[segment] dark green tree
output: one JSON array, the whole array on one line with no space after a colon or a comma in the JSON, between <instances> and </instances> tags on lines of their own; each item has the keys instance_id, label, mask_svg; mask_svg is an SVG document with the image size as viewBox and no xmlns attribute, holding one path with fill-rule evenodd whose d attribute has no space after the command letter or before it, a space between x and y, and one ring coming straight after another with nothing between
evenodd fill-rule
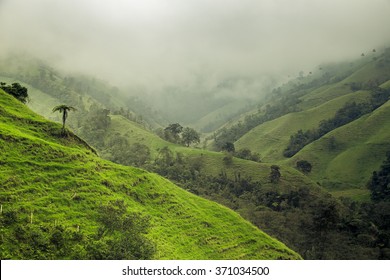
<instances>
[{"instance_id":1,"label":"dark green tree","mask_svg":"<svg viewBox=\"0 0 390 280\"><path fill-rule=\"evenodd\" d=\"M309 161L304 160L301 160L297 161L296 165L297 169L301 171L306 174L311 172L312 166Z\"/></svg>"},{"instance_id":2,"label":"dark green tree","mask_svg":"<svg viewBox=\"0 0 390 280\"><path fill-rule=\"evenodd\" d=\"M26 103L28 100L28 92L27 88L22 86L18 83L14 83L11 85L6 85L6 83L2 82L0 84L0 88L2 89L9 94L13 96L17 99L23 103Z\"/></svg>"},{"instance_id":3,"label":"dark green tree","mask_svg":"<svg viewBox=\"0 0 390 280\"><path fill-rule=\"evenodd\" d=\"M183 130L183 127L178 123L172 123L174 124L169 124L164 130L164 136L165 140L176 143L179 143L180 138L180 134Z\"/></svg>"},{"instance_id":4,"label":"dark green tree","mask_svg":"<svg viewBox=\"0 0 390 280\"><path fill-rule=\"evenodd\" d=\"M276 165L273 165L269 168L271 169L269 177L270 178L270 182L273 183L278 183L280 179L281 175L280 171L280 167Z\"/></svg>"},{"instance_id":5,"label":"dark green tree","mask_svg":"<svg viewBox=\"0 0 390 280\"><path fill-rule=\"evenodd\" d=\"M52 112L56 112L57 111L61 113L62 113L62 120L63 124L62 129L62 134L65 135L65 123L68 116L68 112L71 111L75 111L76 109L74 107L62 104L57 106L52 109Z\"/></svg>"},{"instance_id":6,"label":"dark green tree","mask_svg":"<svg viewBox=\"0 0 390 280\"><path fill-rule=\"evenodd\" d=\"M194 129L189 127L185 127L182 132L182 140L184 144L188 147L193 143L199 143L200 141L200 136L198 132Z\"/></svg>"},{"instance_id":7,"label":"dark green tree","mask_svg":"<svg viewBox=\"0 0 390 280\"><path fill-rule=\"evenodd\" d=\"M374 171L368 186L371 192L371 197L372 201L376 202L383 201L390 201L390 152L387 152L387 157L385 161L383 163L379 171Z\"/></svg>"},{"instance_id":8,"label":"dark green tree","mask_svg":"<svg viewBox=\"0 0 390 280\"><path fill-rule=\"evenodd\" d=\"M231 152L233 153L235 152L235 148L234 143L230 142L226 142L222 147L222 150L227 152Z\"/></svg>"}]
</instances>

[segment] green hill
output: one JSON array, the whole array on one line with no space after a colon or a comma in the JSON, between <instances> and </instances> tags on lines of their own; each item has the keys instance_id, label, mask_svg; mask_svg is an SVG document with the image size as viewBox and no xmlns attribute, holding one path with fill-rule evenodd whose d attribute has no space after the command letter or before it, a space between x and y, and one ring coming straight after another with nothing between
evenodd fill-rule
<instances>
[{"instance_id":1,"label":"green hill","mask_svg":"<svg viewBox=\"0 0 390 280\"><path fill-rule=\"evenodd\" d=\"M93 249L82 246L89 240L95 240L95 250L103 250L106 238L113 244L123 233L102 233L101 239L96 240L101 223L100 210L117 201L124 201L126 214L139 213L145 217L149 216L151 225L146 237L156 245L156 252L152 257L158 259L255 259L300 258L298 255L279 242L259 230L234 212L213 202L200 198L181 189L159 176L134 168L122 166L100 159L86 143L71 133L66 138L60 137L60 125L50 122L34 113L10 96L0 90L0 171L0 202L2 206L1 223L1 258L68 258L76 256L51 250L61 245L59 231L49 237L45 229L62 226L62 231L81 238L72 237L73 253L77 251L80 258L85 257L84 253Z\"/></svg>"},{"instance_id":2,"label":"green hill","mask_svg":"<svg viewBox=\"0 0 390 280\"><path fill-rule=\"evenodd\" d=\"M290 113L274 120L269 121L254 128L238 140L235 144L237 149L244 148L249 148L254 151L258 152L262 155L262 159L266 162L275 162L284 160L283 151L287 146L290 139L290 136L300 129L305 130L316 128L321 120L327 119L333 116L338 109L348 102L361 102L367 99L368 93L365 91L358 91L360 92L349 93L333 99L324 103L299 112Z\"/></svg>"}]
</instances>

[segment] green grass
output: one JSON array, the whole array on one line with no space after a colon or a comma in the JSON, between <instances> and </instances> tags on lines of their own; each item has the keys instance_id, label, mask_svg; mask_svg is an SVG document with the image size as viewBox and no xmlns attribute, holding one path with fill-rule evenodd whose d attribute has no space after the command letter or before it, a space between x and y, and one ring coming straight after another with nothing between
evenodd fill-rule
<instances>
[{"instance_id":1,"label":"green grass","mask_svg":"<svg viewBox=\"0 0 390 280\"><path fill-rule=\"evenodd\" d=\"M97 157L87 144L71 134L65 138L59 137L61 125L50 122L36 114L10 96L0 90L0 201L5 212L15 208L21 217L27 219L32 211L34 215L34 224L60 224L73 230L79 226L82 232L91 234L97 230L97 209L113 200L124 200L130 212L139 212L151 217L152 227L148 235L157 245L156 259L254 259L301 258L297 254L278 241L270 237L242 218L236 213L218 204L198 197L181 189L162 177L139 169L117 165ZM2 245L2 250L6 250L10 256L18 244L13 242ZM7 228L2 228L3 235L7 233Z\"/></svg>"}]
</instances>

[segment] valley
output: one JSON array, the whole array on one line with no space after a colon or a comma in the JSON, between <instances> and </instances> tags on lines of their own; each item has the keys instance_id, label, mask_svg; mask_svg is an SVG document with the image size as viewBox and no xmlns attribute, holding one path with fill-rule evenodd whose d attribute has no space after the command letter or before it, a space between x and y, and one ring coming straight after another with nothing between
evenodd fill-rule
<instances>
[{"instance_id":1,"label":"valley","mask_svg":"<svg viewBox=\"0 0 390 280\"><path fill-rule=\"evenodd\" d=\"M50 250L52 258L111 258L103 249L109 245L124 246L124 228L110 228L101 221L97 204L104 210L120 213L121 220L135 212L138 221L150 221L142 234L132 233L145 242L146 248L132 249L147 252L136 256L116 255L119 258L194 259L354 259L389 259L388 222L388 196L380 194L380 203L373 202L373 174L385 166L390 145L390 104L388 100L390 85L390 53L389 49L346 63L323 65L317 71L291 80L250 101L237 99L219 103L217 97L214 101L217 106L187 120L173 119L174 114L164 114L143 100L103 81L88 77L65 74L36 59L23 57L10 57L0 62L0 81L10 84L16 82L27 88L30 100L27 105L44 119L13 101L2 91L1 132L2 149L1 170L1 201L6 209L12 205L12 219L5 222L3 247L5 252L2 258L32 258L45 256L45 250ZM57 253L48 241L33 252L28 251L27 225L21 226L33 212L37 223L44 225L48 234L53 234L59 224L64 235L70 236L82 228L83 234L78 241L69 237L70 246ZM200 144L183 145L181 132L174 138L166 137L167 124L179 123L202 131ZM53 113L51 109L58 104L68 104L78 109L68 117L69 136L63 138L58 135L60 125L46 120L61 122L61 115ZM8 242L21 231L20 248L15 247ZM285 154L294 139L294 153ZM76 255L75 248L84 247L82 255ZM309 168L301 169L297 162L305 162ZM102 252L92 250L101 243ZM33 228L38 235L45 236L39 229Z\"/></svg>"}]
</instances>

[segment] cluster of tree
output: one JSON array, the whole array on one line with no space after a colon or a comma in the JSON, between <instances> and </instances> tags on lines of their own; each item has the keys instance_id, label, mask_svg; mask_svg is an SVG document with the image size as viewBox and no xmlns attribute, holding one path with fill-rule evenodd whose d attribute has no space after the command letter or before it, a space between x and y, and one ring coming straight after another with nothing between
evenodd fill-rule
<instances>
[{"instance_id":1,"label":"cluster of tree","mask_svg":"<svg viewBox=\"0 0 390 280\"><path fill-rule=\"evenodd\" d=\"M150 226L149 218L136 213L128 213L123 201L114 201L106 205L101 207L99 211L99 229L93 234L83 232L83 227L71 228L62 225L26 223L22 210L12 210L7 212L3 212L0 216L1 233L0 246L0 259L90 259L94 260L107 259L113 260L124 259L151 259L156 251L154 243L144 235L148 232ZM6 244L11 244L17 241L17 245L10 251L3 247Z\"/></svg>"},{"instance_id":2,"label":"cluster of tree","mask_svg":"<svg viewBox=\"0 0 390 280\"><path fill-rule=\"evenodd\" d=\"M221 148L221 150L228 153L232 156L243 159L257 162L261 162L260 154L255 152L253 152L249 149L247 148L243 148L237 151L236 151L234 143L230 142L226 142Z\"/></svg>"},{"instance_id":3,"label":"cluster of tree","mask_svg":"<svg viewBox=\"0 0 390 280\"><path fill-rule=\"evenodd\" d=\"M17 99L23 103L26 103L28 100L28 92L27 88L22 86L18 83L13 83L10 85L5 84L7 83L1 82L0 83L0 88L6 92L7 93L13 96Z\"/></svg>"},{"instance_id":4,"label":"cluster of tree","mask_svg":"<svg viewBox=\"0 0 390 280\"><path fill-rule=\"evenodd\" d=\"M289 143L283 153L284 157L292 157L304 147L314 141L331 131L355 120L359 118L363 115L373 111L385 103L390 96L390 89L375 88L375 89L371 91L369 102L356 103L356 102L347 103L335 113L334 117L320 122L318 128L304 131L299 129L295 134L291 135Z\"/></svg>"},{"instance_id":5,"label":"cluster of tree","mask_svg":"<svg viewBox=\"0 0 390 280\"><path fill-rule=\"evenodd\" d=\"M160 135L162 138L170 142L179 144L183 144L187 146L188 148L191 144L195 144L200 143L200 135L195 129L188 127L183 128L179 123L172 123L174 124L169 124L163 131Z\"/></svg>"}]
</instances>

